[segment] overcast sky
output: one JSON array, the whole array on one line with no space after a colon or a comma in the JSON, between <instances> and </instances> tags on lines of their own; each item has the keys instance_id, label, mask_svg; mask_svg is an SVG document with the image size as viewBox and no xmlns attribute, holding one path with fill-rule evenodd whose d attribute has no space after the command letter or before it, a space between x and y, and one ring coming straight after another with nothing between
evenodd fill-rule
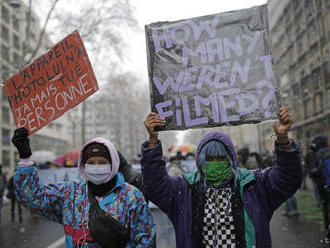
<instances>
[{"instance_id":1,"label":"overcast sky","mask_svg":"<svg viewBox=\"0 0 330 248\"><path fill-rule=\"evenodd\" d=\"M147 72L147 67L146 44L144 30L144 25L160 21L173 21L200 16L213 14L228 11L251 7L257 5L265 4L268 0L165 0L130 0L135 9L135 16L138 21L139 31L133 32L130 30L123 30L123 32L126 36L125 58L120 67L125 71L132 71L146 84L148 83ZM35 10L40 17L42 26L46 16L47 10L49 10L50 4L53 0L46 1L34 0L33 3ZM73 11L80 11L76 4L81 4L86 0L59 0L56 6L57 11L61 11L63 9L70 9ZM51 21L48 25L48 30L54 43L55 43L64 38L68 34L57 34ZM93 63L93 55L90 54L92 65ZM29 0L22 0L27 3ZM40 9L44 9L46 11L40 11Z\"/></svg>"},{"instance_id":2,"label":"overcast sky","mask_svg":"<svg viewBox=\"0 0 330 248\"><path fill-rule=\"evenodd\" d=\"M268 0L168 0L164 1L154 0L133 0L132 3L136 10L136 17L139 23L141 29L141 33L130 34L130 39L128 54L125 64L129 70L134 71L140 77L147 87L148 81L145 34L144 33L144 25L160 21L172 21L206 15L214 14L222 12L252 7L252 6L265 4ZM184 135L185 135L186 131L182 132L177 132L177 138L178 144L182 144Z\"/></svg>"},{"instance_id":3,"label":"overcast sky","mask_svg":"<svg viewBox=\"0 0 330 248\"><path fill-rule=\"evenodd\" d=\"M147 73L146 44L144 30L144 25L160 21L172 21L206 15L214 14L222 12L240 9L265 4L268 0L168 0L164 1L154 0L131 0L132 3L136 10L135 14L142 32L129 35L129 47L127 57L125 64L129 70L132 70L138 74L142 78L145 83L148 80Z\"/></svg>"}]
</instances>

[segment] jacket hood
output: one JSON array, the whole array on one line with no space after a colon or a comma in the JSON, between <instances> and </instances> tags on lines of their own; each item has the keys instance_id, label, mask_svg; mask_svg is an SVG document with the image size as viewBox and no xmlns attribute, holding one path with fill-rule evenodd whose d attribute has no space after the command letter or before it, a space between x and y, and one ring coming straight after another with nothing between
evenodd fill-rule
<instances>
[{"instance_id":1,"label":"jacket hood","mask_svg":"<svg viewBox=\"0 0 330 248\"><path fill-rule=\"evenodd\" d=\"M234 170L237 170L237 164L238 164L236 152L233 144L229 136L224 133L217 131L212 131L208 133L201 139L201 140L198 146L196 154L196 164L198 167L198 161L199 155L204 145L210 141L214 140L217 141L221 142L225 147L226 148L229 155L231 156L233 164L232 165ZM200 168L197 169L200 170Z\"/></svg>"},{"instance_id":2,"label":"jacket hood","mask_svg":"<svg viewBox=\"0 0 330 248\"><path fill-rule=\"evenodd\" d=\"M316 151L318 151L320 149L328 146L328 141L326 136L321 135L317 135L313 137L312 142L312 149Z\"/></svg>"},{"instance_id":3,"label":"jacket hood","mask_svg":"<svg viewBox=\"0 0 330 248\"><path fill-rule=\"evenodd\" d=\"M110 154L111 158L111 173L109 176L109 180L114 177L117 173L119 168L119 156L113 144L107 139L100 137L98 137L90 140L82 146L82 147L79 154L78 161L78 169L81 175L86 179L85 168L83 163L82 165L82 152L86 146L92 143L99 143L105 146L108 150Z\"/></svg>"}]
</instances>

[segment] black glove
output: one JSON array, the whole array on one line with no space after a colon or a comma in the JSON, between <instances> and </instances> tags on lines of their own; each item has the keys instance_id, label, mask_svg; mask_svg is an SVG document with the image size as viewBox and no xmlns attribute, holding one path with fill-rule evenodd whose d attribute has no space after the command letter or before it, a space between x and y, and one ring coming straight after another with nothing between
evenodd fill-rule
<instances>
[{"instance_id":1,"label":"black glove","mask_svg":"<svg viewBox=\"0 0 330 248\"><path fill-rule=\"evenodd\" d=\"M19 128L14 131L14 135L12 139L12 143L14 144L18 151L20 158L27 158L31 156L32 154L29 140L28 135L28 130L24 127L20 127L22 128Z\"/></svg>"}]
</instances>

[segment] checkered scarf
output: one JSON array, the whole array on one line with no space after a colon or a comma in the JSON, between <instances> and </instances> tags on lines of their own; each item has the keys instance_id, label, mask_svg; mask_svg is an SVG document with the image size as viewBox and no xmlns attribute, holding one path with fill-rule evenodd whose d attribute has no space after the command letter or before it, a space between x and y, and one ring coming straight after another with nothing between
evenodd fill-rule
<instances>
[{"instance_id":1,"label":"checkered scarf","mask_svg":"<svg viewBox=\"0 0 330 248\"><path fill-rule=\"evenodd\" d=\"M204 247L209 248L235 248L236 244L235 229L231 203L232 191L231 185L227 185L227 186L219 189L209 188L206 193L206 201L204 209L203 226L203 243Z\"/></svg>"}]
</instances>

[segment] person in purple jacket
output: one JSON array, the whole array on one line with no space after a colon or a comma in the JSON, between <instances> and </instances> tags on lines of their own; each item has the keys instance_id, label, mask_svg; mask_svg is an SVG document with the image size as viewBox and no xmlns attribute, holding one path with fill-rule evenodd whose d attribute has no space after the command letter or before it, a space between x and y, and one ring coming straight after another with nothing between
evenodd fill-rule
<instances>
[{"instance_id":1,"label":"person in purple jacket","mask_svg":"<svg viewBox=\"0 0 330 248\"><path fill-rule=\"evenodd\" d=\"M181 248L197 248L204 247L211 248L244 247L271 248L271 241L269 225L274 211L287 199L294 194L301 184L302 177L300 148L287 134L292 125L293 121L286 108L282 107L278 112L279 119L274 121L273 128L277 138L274 145L276 158L274 165L263 170L259 169L250 171L243 168L238 168L237 156L231 140L226 134L215 131L210 132L202 138L197 149L196 158L197 172L190 174L183 174L183 177L170 177L166 170L162 152L162 146L154 127L166 124L156 113L150 113L144 123L149 135L149 140L142 144L142 156L141 161L144 186L147 197L168 215L174 226L176 237L176 247Z\"/></svg>"}]
</instances>

